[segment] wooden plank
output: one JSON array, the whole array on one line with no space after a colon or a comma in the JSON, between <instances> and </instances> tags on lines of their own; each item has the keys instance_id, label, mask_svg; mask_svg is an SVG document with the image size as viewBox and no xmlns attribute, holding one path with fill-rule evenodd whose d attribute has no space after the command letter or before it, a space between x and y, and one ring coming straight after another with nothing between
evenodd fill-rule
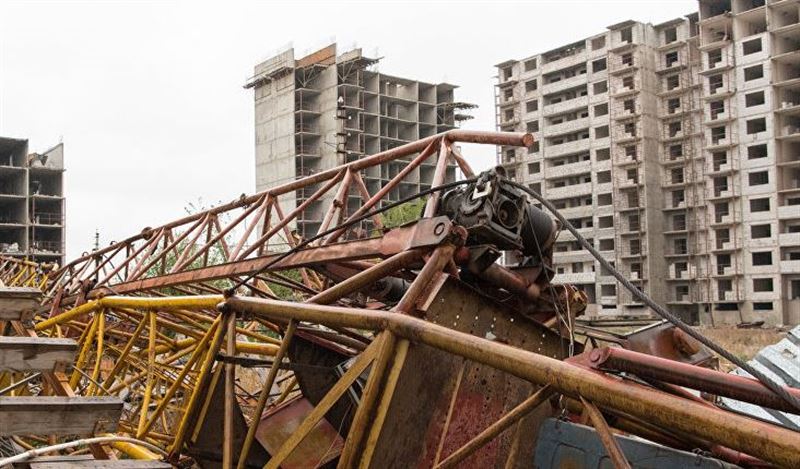
<instances>
[{"instance_id":1,"label":"wooden plank","mask_svg":"<svg viewBox=\"0 0 800 469\"><path fill-rule=\"evenodd\" d=\"M92 460L70 461L36 462L32 461L29 465L30 469L85 469L89 468L94 469L104 468L115 469L168 469L172 467L170 464L158 461L138 460L132 460Z\"/></svg>"},{"instance_id":2,"label":"wooden plank","mask_svg":"<svg viewBox=\"0 0 800 469\"><path fill-rule=\"evenodd\" d=\"M2 287L0 290L0 320L9 320L13 321L26 320L31 318L34 310L39 306L43 292L36 288Z\"/></svg>"},{"instance_id":3,"label":"wooden plank","mask_svg":"<svg viewBox=\"0 0 800 469\"><path fill-rule=\"evenodd\" d=\"M55 369L57 364L72 363L77 349L77 341L70 339L27 337L11 337L1 336L0 341L0 370L25 371L51 371Z\"/></svg>"},{"instance_id":4,"label":"wooden plank","mask_svg":"<svg viewBox=\"0 0 800 469\"><path fill-rule=\"evenodd\" d=\"M27 396L25 397L0 397L0 436L28 434L49 435L88 435L115 431L122 411L123 403L118 397L95 397Z\"/></svg>"}]
</instances>

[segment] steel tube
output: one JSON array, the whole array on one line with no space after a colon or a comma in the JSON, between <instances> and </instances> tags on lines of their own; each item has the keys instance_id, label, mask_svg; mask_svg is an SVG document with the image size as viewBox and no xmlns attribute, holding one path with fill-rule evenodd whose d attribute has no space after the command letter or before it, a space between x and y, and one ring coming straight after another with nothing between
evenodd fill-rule
<instances>
[{"instance_id":1,"label":"steel tube","mask_svg":"<svg viewBox=\"0 0 800 469\"><path fill-rule=\"evenodd\" d=\"M373 284L377 281L407 267L420 259L423 253L418 250L411 250L398 253L387 259L383 260L369 268L319 293L308 300L307 303L322 304L330 304L348 295L361 290Z\"/></svg>"},{"instance_id":2,"label":"steel tube","mask_svg":"<svg viewBox=\"0 0 800 469\"><path fill-rule=\"evenodd\" d=\"M733 399L796 414L798 410L778 396L757 380L745 377L733 375L709 369L624 349L607 347L591 350L589 357L591 365L595 368L616 370L635 374L643 378L648 378L666 382ZM800 390L784 386L786 391L800 398Z\"/></svg>"},{"instance_id":3,"label":"steel tube","mask_svg":"<svg viewBox=\"0 0 800 469\"><path fill-rule=\"evenodd\" d=\"M495 368L540 385L548 384L560 392L572 396L581 396L600 406L627 413L666 428L676 428L687 433L716 442L776 464L791 467L800 467L800 434L793 431L677 397L642 386L597 373L588 373L586 369L555 359L456 331L406 315L375 311L250 298L232 297L225 302L232 308L247 313L286 320L294 319L322 324L376 330L388 330L415 343L423 343Z\"/></svg>"},{"instance_id":4,"label":"steel tube","mask_svg":"<svg viewBox=\"0 0 800 469\"><path fill-rule=\"evenodd\" d=\"M601 413L594 404L581 397L580 399L599 438L604 446L609 457L612 461L616 469L632 469L620 447L611 430Z\"/></svg>"}]
</instances>

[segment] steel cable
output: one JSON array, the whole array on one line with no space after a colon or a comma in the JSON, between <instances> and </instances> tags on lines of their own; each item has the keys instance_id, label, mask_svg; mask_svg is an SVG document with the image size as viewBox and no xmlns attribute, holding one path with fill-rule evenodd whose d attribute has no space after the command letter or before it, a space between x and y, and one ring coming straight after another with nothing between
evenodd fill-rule
<instances>
[{"instance_id":1,"label":"steel cable","mask_svg":"<svg viewBox=\"0 0 800 469\"><path fill-rule=\"evenodd\" d=\"M527 187L514 181L506 180L505 182L525 192L535 199L548 209L568 231L573 234L578 242L598 260L602 267L606 269L627 289L641 301L650 307L659 315L704 345L751 375L785 401L800 411L800 400L790 394L780 385L774 382L767 376L737 357L690 326L656 302L627 279L598 252L557 209L553 204L538 193Z\"/></svg>"}]
</instances>

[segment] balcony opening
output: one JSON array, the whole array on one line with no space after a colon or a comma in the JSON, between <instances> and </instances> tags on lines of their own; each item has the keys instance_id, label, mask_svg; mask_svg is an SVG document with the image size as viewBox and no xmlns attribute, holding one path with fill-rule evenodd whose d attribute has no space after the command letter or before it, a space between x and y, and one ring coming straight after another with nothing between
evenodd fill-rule
<instances>
[{"instance_id":1,"label":"balcony opening","mask_svg":"<svg viewBox=\"0 0 800 469\"><path fill-rule=\"evenodd\" d=\"M714 204L714 209L715 223L722 223L724 218L730 215L730 207L729 203L725 202L719 202Z\"/></svg>"},{"instance_id":2,"label":"balcony opening","mask_svg":"<svg viewBox=\"0 0 800 469\"><path fill-rule=\"evenodd\" d=\"M626 192L627 198L627 208L638 208L639 206L639 200L638 191L634 190L635 191L628 191Z\"/></svg>"},{"instance_id":3,"label":"balcony opening","mask_svg":"<svg viewBox=\"0 0 800 469\"><path fill-rule=\"evenodd\" d=\"M665 54L664 58L665 62L665 67L667 68L671 67L679 61L679 55L677 51L675 51Z\"/></svg>"},{"instance_id":4,"label":"balcony opening","mask_svg":"<svg viewBox=\"0 0 800 469\"><path fill-rule=\"evenodd\" d=\"M630 27L620 30L620 41L624 43L632 43L633 41L633 32L631 27Z\"/></svg>"},{"instance_id":5,"label":"balcony opening","mask_svg":"<svg viewBox=\"0 0 800 469\"><path fill-rule=\"evenodd\" d=\"M667 110L668 114L675 114L679 110L681 106L681 102L680 98L672 98L667 101Z\"/></svg>"},{"instance_id":6,"label":"balcony opening","mask_svg":"<svg viewBox=\"0 0 800 469\"><path fill-rule=\"evenodd\" d=\"M677 74L666 77L666 88L668 91L673 90L679 87L680 87L680 78L678 74Z\"/></svg>"},{"instance_id":7,"label":"balcony opening","mask_svg":"<svg viewBox=\"0 0 800 469\"><path fill-rule=\"evenodd\" d=\"M726 127L722 126L720 127L715 127L711 129L711 139L712 145L717 145L721 143L726 137Z\"/></svg>"},{"instance_id":8,"label":"balcony opening","mask_svg":"<svg viewBox=\"0 0 800 469\"><path fill-rule=\"evenodd\" d=\"M709 103L709 112L711 120L716 120L719 116L725 112L725 100L720 100L718 101L714 101Z\"/></svg>"},{"instance_id":9,"label":"balcony opening","mask_svg":"<svg viewBox=\"0 0 800 469\"><path fill-rule=\"evenodd\" d=\"M622 79L622 87L628 90L634 90L635 88L635 84L634 77L632 76L627 76Z\"/></svg>"},{"instance_id":10,"label":"balcony opening","mask_svg":"<svg viewBox=\"0 0 800 469\"><path fill-rule=\"evenodd\" d=\"M636 127L635 123L626 123L624 126L624 132L626 137L630 137L631 138L636 137Z\"/></svg>"},{"instance_id":11,"label":"balcony opening","mask_svg":"<svg viewBox=\"0 0 800 469\"><path fill-rule=\"evenodd\" d=\"M606 40L605 36L602 36L592 39L591 43L591 47L593 51L599 50L605 47L606 44Z\"/></svg>"},{"instance_id":12,"label":"balcony opening","mask_svg":"<svg viewBox=\"0 0 800 469\"><path fill-rule=\"evenodd\" d=\"M628 169L626 173L627 178L628 182L634 184L638 184L639 180L638 170L636 169Z\"/></svg>"},{"instance_id":13,"label":"balcony opening","mask_svg":"<svg viewBox=\"0 0 800 469\"><path fill-rule=\"evenodd\" d=\"M715 94L719 90L723 88L724 84L724 80L723 75L719 74L717 75L713 75L708 78L709 90L709 94Z\"/></svg>"},{"instance_id":14,"label":"balcony opening","mask_svg":"<svg viewBox=\"0 0 800 469\"><path fill-rule=\"evenodd\" d=\"M630 67L634 65L634 57L632 53L626 53L621 56L621 63L623 67Z\"/></svg>"},{"instance_id":15,"label":"balcony opening","mask_svg":"<svg viewBox=\"0 0 800 469\"><path fill-rule=\"evenodd\" d=\"M671 170L670 175L670 183L673 184L680 184L684 183L684 173L683 168L675 168Z\"/></svg>"},{"instance_id":16,"label":"balcony opening","mask_svg":"<svg viewBox=\"0 0 800 469\"><path fill-rule=\"evenodd\" d=\"M673 27L674 28L669 28L665 30L664 31L664 44L670 44L677 41L677 29Z\"/></svg>"},{"instance_id":17,"label":"balcony opening","mask_svg":"<svg viewBox=\"0 0 800 469\"><path fill-rule=\"evenodd\" d=\"M623 111L628 114L635 114L636 103L635 99L626 99L628 100L623 101Z\"/></svg>"},{"instance_id":18,"label":"balcony opening","mask_svg":"<svg viewBox=\"0 0 800 469\"><path fill-rule=\"evenodd\" d=\"M731 241L729 229L720 229L715 231L716 243L716 249L724 249L725 245ZM724 255L728 260L726 266L730 266L730 255ZM718 256L718 265L721 264L719 260L720 256Z\"/></svg>"},{"instance_id":19,"label":"balcony opening","mask_svg":"<svg viewBox=\"0 0 800 469\"><path fill-rule=\"evenodd\" d=\"M676 137L681 131L682 130L682 126L680 121L675 121L677 122L672 122L668 124L668 133L670 138Z\"/></svg>"},{"instance_id":20,"label":"balcony opening","mask_svg":"<svg viewBox=\"0 0 800 469\"><path fill-rule=\"evenodd\" d=\"M688 244L686 238L678 238L673 241L674 254L683 255L688 254Z\"/></svg>"},{"instance_id":21,"label":"balcony opening","mask_svg":"<svg viewBox=\"0 0 800 469\"><path fill-rule=\"evenodd\" d=\"M728 163L728 159L727 152L723 151L717 152L712 152L712 162L713 172L717 172L721 170L723 165L725 165Z\"/></svg>"},{"instance_id":22,"label":"balcony opening","mask_svg":"<svg viewBox=\"0 0 800 469\"><path fill-rule=\"evenodd\" d=\"M624 147L624 150L626 158L630 160L634 161L638 160L638 157L637 146L633 145L629 146Z\"/></svg>"},{"instance_id":23,"label":"balcony opening","mask_svg":"<svg viewBox=\"0 0 800 469\"><path fill-rule=\"evenodd\" d=\"M731 0L724 0L722 1L704 2L700 2L700 16L701 20L725 14L731 12Z\"/></svg>"},{"instance_id":24,"label":"balcony opening","mask_svg":"<svg viewBox=\"0 0 800 469\"><path fill-rule=\"evenodd\" d=\"M672 191L671 195L672 197L672 208L676 208L680 207L681 204L685 202L685 191L681 189L681 190Z\"/></svg>"},{"instance_id":25,"label":"balcony opening","mask_svg":"<svg viewBox=\"0 0 800 469\"><path fill-rule=\"evenodd\" d=\"M670 160L674 160L679 158L683 156L683 144L675 144L677 145L673 145L669 146L669 156Z\"/></svg>"},{"instance_id":26,"label":"balcony opening","mask_svg":"<svg viewBox=\"0 0 800 469\"><path fill-rule=\"evenodd\" d=\"M729 188L728 183L728 177L715 177L713 179L713 183L714 197L718 197L722 196L724 192L728 191Z\"/></svg>"},{"instance_id":27,"label":"balcony opening","mask_svg":"<svg viewBox=\"0 0 800 469\"><path fill-rule=\"evenodd\" d=\"M633 214L628 216L628 231L632 232L636 232L640 231L641 226L640 223L640 219L638 215L639 214Z\"/></svg>"},{"instance_id":28,"label":"balcony opening","mask_svg":"<svg viewBox=\"0 0 800 469\"><path fill-rule=\"evenodd\" d=\"M672 222L672 231L684 231L687 229L686 214L678 214L673 217Z\"/></svg>"},{"instance_id":29,"label":"balcony opening","mask_svg":"<svg viewBox=\"0 0 800 469\"><path fill-rule=\"evenodd\" d=\"M708 68L711 69L715 68L717 64L721 63L723 58L722 51L721 47L720 49L715 49L707 52L708 64Z\"/></svg>"}]
</instances>

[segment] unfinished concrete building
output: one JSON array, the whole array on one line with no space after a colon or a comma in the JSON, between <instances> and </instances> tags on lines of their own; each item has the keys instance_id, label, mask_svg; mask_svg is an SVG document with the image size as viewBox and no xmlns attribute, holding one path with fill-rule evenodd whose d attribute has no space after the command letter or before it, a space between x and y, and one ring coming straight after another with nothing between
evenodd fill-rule
<instances>
[{"instance_id":1,"label":"unfinished concrete building","mask_svg":"<svg viewBox=\"0 0 800 469\"><path fill-rule=\"evenodd\" d=\"M765 320L771 324L800 323L800 119L800 59L800 6L797 1L762 2L750 0L699 1L699 13L657 25L628 21L609 27L606 32L548 52L499 64L496 91L497 124L501 130L533 131L539 143L527 152L506 148L499 149L498 159L518 181L524 182L556 202L577 227L641 288L689 320L705 323ZM650 313L617 286L575 241L562 234L556 248L557 282L581 284L594 304L596 315L646 315Z\"/></svg>"},{"instance_id":2,"label":"unfinished concrete building","mask_svg":"<svg viewBox=\"0 0 800 469\"><path fill-rule=\"evenodd\" d=\"M383 74L373 69L380 59L365 57L359 48L338 54L336 43L296 60L294 50L290 49L267 60L256 66L254 76L244 86L254 90L255 104L256 168L256 189L260 190L275 186L422 138L455 128L458 123L471 117L463 112L475 105L455 101L454 92L456 86L445 83L434 84ZM433 163L423 163L399 187L392 190L387 200L397 200L428 188L435 168ZM319 228L326 208L331 202L327 195L312 203L296 227L302 236L314 235ZM405 161L393 161L372 169L362 180L369 191L374 193L402 169ZM287 214L320 188L316 186L288 194L280 199L280 208ZM361 204L360 194L354 190L348 197L349 212L355 211ZM446 181L455 180L456 166L449 166Z\"/></svg>"},{"instance_id":3,"label":"unfinished concrete building","mask_svg":"<svg viewBox=\"0 0 800 469\"><path fill-rule=\"evenodd\" d=\"M65 240L63 177L64 170L63 159L63 143L41 153L29 153L28 140L0 137L0 255L5 255L33 260L37 262L63 264Z\"/></svg>"}]
</instances>

